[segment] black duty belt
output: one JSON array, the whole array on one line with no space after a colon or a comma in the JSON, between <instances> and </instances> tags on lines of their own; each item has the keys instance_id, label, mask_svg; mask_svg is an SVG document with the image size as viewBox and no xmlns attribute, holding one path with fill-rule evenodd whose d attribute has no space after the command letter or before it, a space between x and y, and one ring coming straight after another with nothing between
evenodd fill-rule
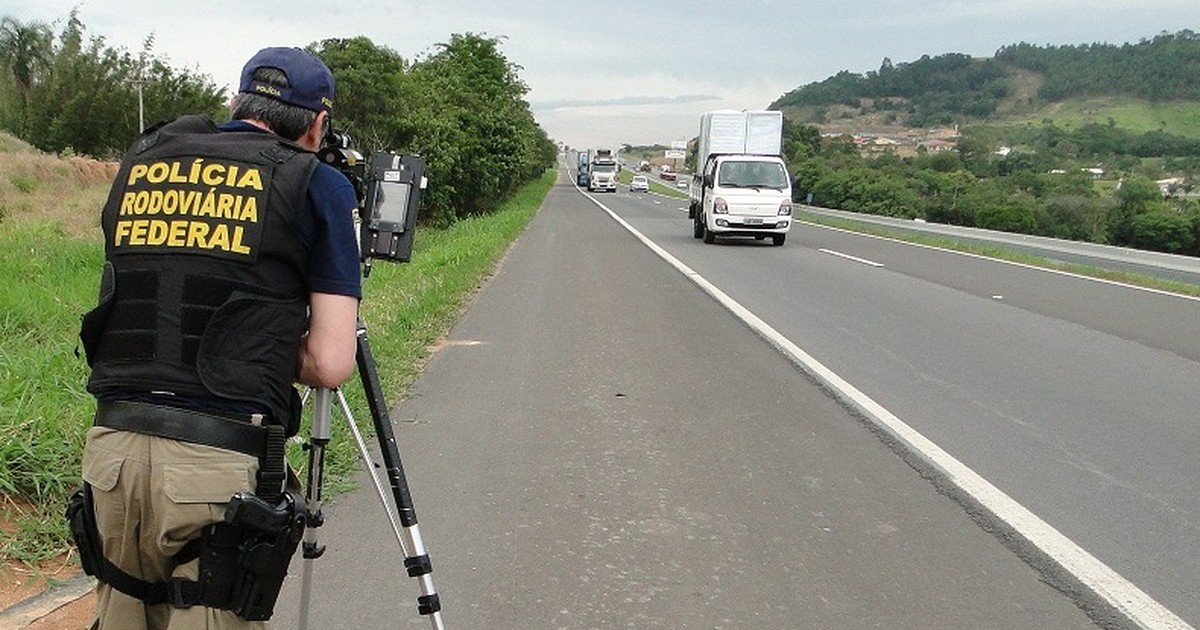
<instances>
[{"instance_id":1,"label":"black duty belt","mask_svg":"<svg viewBox=\"0 0 1200 630\"><path fill-rule=\"evenodd\" d=\"M284 457L285 441L283 427L276 424L255 425L250 422L248 416L243 420L174 407L131 401L98 401L94 425L215 447L257 457L260 462L256 495L270 501L278 497L286 473Z\"/></svg>"},{"instance_id":2,"label":"black duty belt","mask_svg":"<svg viewBox=\"0 0 1200 630\"><path fill-rule=\"evenodd\" d=\"M266 452L267 432L265 427L249 423L249 415L246 420L238 420L202 412L155 404L129 401L99 402L97 408L94 425L146 434L192 443L200 444L260 457Z\"/></svg>"}]
</instances>

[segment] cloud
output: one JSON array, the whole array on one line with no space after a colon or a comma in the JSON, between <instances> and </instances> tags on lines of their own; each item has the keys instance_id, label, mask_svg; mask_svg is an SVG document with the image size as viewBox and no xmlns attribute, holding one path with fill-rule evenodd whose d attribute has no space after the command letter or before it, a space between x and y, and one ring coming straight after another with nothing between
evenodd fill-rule
<instances>
[{"instance_id":1,"label":"cloud","mask_svg":"<svg viewBox=\"0 0 1200 630\"><path fill-rule=\"evenodd\" d=\"M600 107L689 104L716 101L722 100L719 96L702 94L667 97L643 96L633 96L608 99L592 99L554 100L531 102L531 108L535 111L548 111L588 107Z\"/></svg>"}]
</instances>

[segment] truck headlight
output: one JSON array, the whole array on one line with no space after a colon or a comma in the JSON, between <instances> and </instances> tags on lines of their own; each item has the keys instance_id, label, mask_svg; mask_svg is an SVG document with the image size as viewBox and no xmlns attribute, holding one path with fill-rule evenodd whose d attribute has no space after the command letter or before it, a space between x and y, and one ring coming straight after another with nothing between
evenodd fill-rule
<instances>
[{"instance_id":1,"label":"truck headlight","mask_svg":"<svg viewBox=\"0 0 1200 630\"><path fill-rule=\"evenodd\" d=\"M792 212L792 205L790 200L784 200L780 205L778 211L778 216L791 216Z\"/></svg>"},{"instance_id":2,"label":"truck headlight","mask_svg":"<svg viewBox=\"0 0 1200 630\"><path fill-rule=\"evenodd\" d=\"M728 214L728 206L726 201L722 198L719 197L714 199L713 206L713 210L714 214Z\"/></svg>"}]
</instances>

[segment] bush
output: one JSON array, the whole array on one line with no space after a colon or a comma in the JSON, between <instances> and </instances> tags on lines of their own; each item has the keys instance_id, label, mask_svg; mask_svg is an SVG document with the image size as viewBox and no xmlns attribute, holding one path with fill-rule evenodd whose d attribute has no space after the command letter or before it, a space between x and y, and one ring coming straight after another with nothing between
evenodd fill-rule
<instances>
[{"instance_id":1,"label":"bush","mask_svg":"<svg viewBox=\"0 0 1200 630\"><path fill-rule=\"evenodd\" d=\"M1196 233L1192 218L1178 211L1168 208L1157 208L1132 218L1131 245L1137 248L1176 254L1184 254L1194 251L1196 244Z\"/></svg>"}]
</instances>

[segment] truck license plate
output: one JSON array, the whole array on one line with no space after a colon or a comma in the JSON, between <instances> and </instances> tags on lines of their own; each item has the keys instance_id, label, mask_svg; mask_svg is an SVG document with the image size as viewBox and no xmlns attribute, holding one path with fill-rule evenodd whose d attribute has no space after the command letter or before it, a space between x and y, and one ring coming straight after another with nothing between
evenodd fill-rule
<instances>
[{"instance_id":1,"label":"truck license plate","mask_svg":"<svg viewBox=\"0 0 1200 630\"><path fill-rule=\"evenodd\" d=\"M745 218L745 223L749 225L757 225L762 224L762 218Z\"/></svg>"}]
</instances>

